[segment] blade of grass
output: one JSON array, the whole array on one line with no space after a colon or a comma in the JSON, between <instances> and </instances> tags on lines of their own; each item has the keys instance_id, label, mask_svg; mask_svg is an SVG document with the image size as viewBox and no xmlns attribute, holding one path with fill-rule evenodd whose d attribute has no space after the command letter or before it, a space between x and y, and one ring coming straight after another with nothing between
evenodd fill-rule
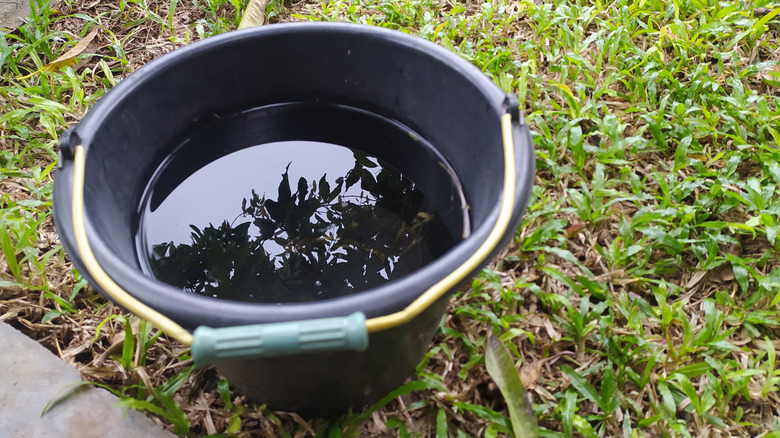
<instances>
[{"instance_id":1,"label":"blade of grass","mask_svg":"<svg viewBox=\"0 0 780 438\"><path fill-rule=\"evenodd\" d=\"M532 438L538 436L538 428L534 411L509 351L497 337L491 335L488 339L485 356L486 369L500 390L507 404L514 433L516 438Z\"/></svg>"}]
</instances>

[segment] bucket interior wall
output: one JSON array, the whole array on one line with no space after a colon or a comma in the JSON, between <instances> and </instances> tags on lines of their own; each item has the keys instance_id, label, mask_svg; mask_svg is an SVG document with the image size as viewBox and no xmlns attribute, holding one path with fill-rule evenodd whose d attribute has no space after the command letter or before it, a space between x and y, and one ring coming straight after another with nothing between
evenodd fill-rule
<instances>
[{"instance_id":1,"label":"bucket interior wall","mask_svg":"<svg viewBox=\"0 0 780 438\"><path fill-rule=\"evenodd\" d=\"M361 108L401 122L419 133L436 147L460 177L472 215L472 226L477 227L486 221L493 208L503 174L495 171L496 163L503 162L499 122L495 107L505 96L496 89L485 89L476 84L469 75L414 48L371 34L357 36L347 33L298 32L291 36L281 33L262 39L240 39L199 52L173 53L166 67L139 71L127 78L120 87L136 87L120 100L110 101L111 108L100 108L102 117L89 119L79 131L84 142L90 144L87 165L86 205L91 225L111 250L129 264L136 264L132 235L138 216L136 206L153 172L171 151L193 131L221 117L254 107L285 102L328 102ZM404 173L421 160L410 160L398 166ZM117 222L134 225L130 227L116 227ZM336 129L352 129L346 125ZM88 181L103 181L99 185ZM101 126L93 130L90 125Z\"/></svg>"}]
</instances>

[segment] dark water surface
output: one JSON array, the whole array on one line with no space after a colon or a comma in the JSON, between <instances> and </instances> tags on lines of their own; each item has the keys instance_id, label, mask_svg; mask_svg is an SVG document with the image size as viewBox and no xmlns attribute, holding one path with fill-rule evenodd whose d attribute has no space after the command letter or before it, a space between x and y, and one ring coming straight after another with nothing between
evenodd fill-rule
<instances>
[{"instance_id":1,"label":"dark water surface","mask_svg":"<svg viewBox=\"0 0 780 438\"><path fill-rule=\"evenodd\" d=\"M222 156L183 176L175 174L193 166L185 154L175 155L161 166L147 189L141 208L142 213L137 235L139 258L149 275L189 292L223 299L270 303L309 301L336 297L371 288L410 273L443 254L462 238L450 232L421 190L408 178L382 160L342 146L314 141L277 141L244 148ZM465 211L460 197L452 200L456 209Z\"/></svg>"}]
</instances>

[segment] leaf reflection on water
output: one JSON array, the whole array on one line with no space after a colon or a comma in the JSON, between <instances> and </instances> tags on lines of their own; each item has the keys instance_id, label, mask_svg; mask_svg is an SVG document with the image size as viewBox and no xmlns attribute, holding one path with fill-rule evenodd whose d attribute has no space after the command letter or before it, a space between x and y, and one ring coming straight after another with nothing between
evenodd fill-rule
<instances>
[{"instance_id":1,"label":"leaf reflection on water","mask_svg":"<svg viewBox=\"0 0 780 438\"><path fill-rule=\"evenodd\" d=\"M302 302L337 297L376 286L409 273L437 257L452 245L422 192L406 177L394 169L359 152L354 152L355 164L345 175L329 182L326 174L317 180L298 179L294 193L289 180L289 164L282 175L276 199L268 199L252 190L251 197L242 199L242 214L233 221L199 228L192 224L191 244L160 243L153 246L150 264L156 278L190 292L224 299L257 302ZM359 194L347 194L347 189L360 186Z\"/></svg>"}]
</instances>

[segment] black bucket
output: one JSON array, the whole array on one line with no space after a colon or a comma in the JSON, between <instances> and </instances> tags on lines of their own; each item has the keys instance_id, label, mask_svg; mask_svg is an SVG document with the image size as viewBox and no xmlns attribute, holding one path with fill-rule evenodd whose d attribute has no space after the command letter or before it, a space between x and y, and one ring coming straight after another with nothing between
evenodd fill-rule
<instances>
[{"instance_id":1,"label":"black bucket","mask_svg":"<svg viewBox=\"0 0 780 438\"><path fill-rule=\"evenodd\" d=\"M303 352L262 354L272 344L258 345L249 334L238 349L254 348L254 353L243 357L211 357L220 371L247 396L272 408L318 415L338 413L373 402L401 384L422 358L445 311L451 287L479 271L513 236L532 189L534 166L533 145L516 101L502 92L476 68L450 52L422 39L380 28L338 23L298 23L274 25L234 32L198 42L164 56L129 76L106 94L78 125L63 136L54 192L55 221L63 244L75 265L96 288L124 306L152 320L168 318L188 332L200 327L232 327L327 319L365 331L362 319L338 319L358 313L368 318L368 346L360 339ZM210 161L237 150L268 141L319 141L350 146L385 160L420 185L432 203L452 201L452 187L441 182L456 177L468 208L465 232L463 218L455 214L445 224L451 233L468 235L450 249L418 269L380 285L348 295L298 303L248 303L187 293L150 276L140 261L137 236L145 193L156 172L194 132L205 132L218 120L249 113L247 129L220 135L225 140L218 146L200 148L191 160L182 160L173 185ZM74 194L81 193L76 165L81 153L83 157L83 228L97 265L90 267L77 243L80 210ZM117 297L111 289L123 290L152 310L147 316ZM417 310L396 321L387 316L408 310L414 302ZM514 162L514 173L504 171L507 149ZM447 290L436 292L445 277L450 280Z\"/></svg>"}]
</instances>

